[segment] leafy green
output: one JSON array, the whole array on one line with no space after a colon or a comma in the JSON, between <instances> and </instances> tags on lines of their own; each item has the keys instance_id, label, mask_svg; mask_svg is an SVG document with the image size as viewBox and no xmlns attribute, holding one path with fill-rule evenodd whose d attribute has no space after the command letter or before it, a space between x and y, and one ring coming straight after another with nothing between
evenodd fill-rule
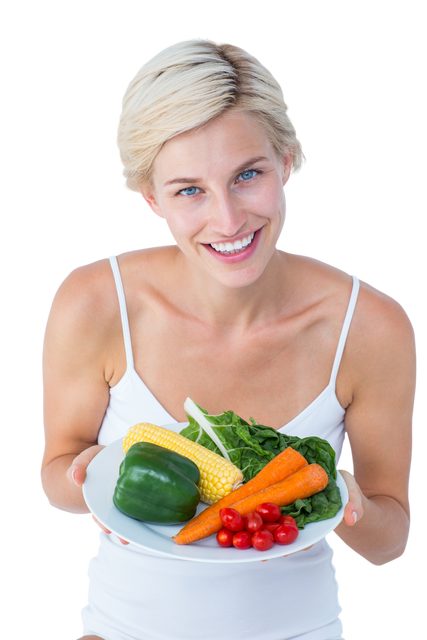
<instances>
[{"instance_id":1,"label":"leafy green","mask_svg":"<svg viewBox=\"0 0 427 640\"><path fill-rule=\"evenodd\" d=\"M323 467L328 474L329 480L327 487L321 492L303 500L298 500L291 505L282 508L282 513L292 515L296 520L299 528L303 529L306 524L326 519L334 516L342 506L341 496L336 481L337 473L335 463L335 452L327 441L316 436L301 438L284 434L270 427L259 424L252 418L250 424L231 411L227 411L219 415L211 415L199 406L228 453L231 462L242 471L245 482L253 478L271 459L290 446L303 455L309 464L316 463ZM222 455L218 447L192 416L187 414L189 425L179 433L193 441L197 442L220 455Z\"/></svg>"},{"instance_id":2,"label":"leafy green","mask_svg":"<svg viewBox=\"0 0 427 640\"><path fill-rule=\"evenodd\" d=\"M304 500L296 500L293 504L286 507L281 507L282 515L290 515L295 518L299 529L303 529L306 524L330 518L334 516L342 506L342 502L339 489L334 479L330 475L328 485L324 490Z\"/></svg>"}]
</instances>

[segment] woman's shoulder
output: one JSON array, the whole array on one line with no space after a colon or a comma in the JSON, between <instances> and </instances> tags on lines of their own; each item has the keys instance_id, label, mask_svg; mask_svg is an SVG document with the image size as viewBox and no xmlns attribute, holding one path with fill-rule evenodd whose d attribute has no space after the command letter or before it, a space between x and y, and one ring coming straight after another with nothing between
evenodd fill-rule
<instances>
[{"instance_id":1,"label":"woman's shoulder","mask_svg":"<svg viewBox=\"0 0 427 640\"><path fill-rule=\"evenodd\" d=\"M360 363L360 369L368 379L368 373L391 371L396 362L407 360L413 361L415 357L415 343L413 327L406 312L398 301L386 293L381 291L364 281L360 281L360 288L357 303L352 322L348 349L353 355L354 361Z\"/></svg>"},{"instance_id":2,"label":"woman's shoulder","mask_svg":"<svg viewBox=\"0 0 427 640\"><path fill-rule=\"evenodd\" d=\"M117 318L118 303L116 286L110 260L106 258L76 268L68 275L59 287L53 302L52 309L67 316L69 320L89 325L93 324L98 326L98 331L101 327L104 320L107 326L110 320ZM136 290L141 292L149 288L172 258L174 247L159 247L151 249L136 250L118 255L117 260L120 276L126 293Z\"/></svg>"},{"instance_id":3,"label":"woman's shoulder","mask_svg":"<svg viewBox=\"0 0 427 640\"><path fill-rule=\"evenodd\" d=\"M108 257L76 268L67 276L58 289L58 293L62 296L71 296L76 302L97 304L101 301L107 302L110 295L116 291L112 267ZM122 279L129 279L137 275L141 284L150 279L150 272L156 271L170 259L174 247L158 247L132 251L120 254L116 256L120 274Z\"/></svg>"},{"instance_id":4,"label":"woman's shoulder","mask_svg":"<svg viewBox=\"0 0 427 640\"><path fill-rule=\"evenodd\" d=\"M298 281L308 283L311 291L318 291L320 295L333 297L338 299L345 297L353 285L353 275L333 266L310 257L295 255L288 256L297 274ZM360 279L354 274L355 278L359 281L359 290L357 302L357 316L361 323L371 323L375 320L376 325L382 324L384 326L398 324L410 324L408 317L400 303L391 296Z\"/></svg>"},{"instance_id":5,"label":"woman's shoulder","mask_svg":"<svg viewBox=\"0 0 427 640\"><path fill-rule=\"evenodd\" d=\"M359 371L364 380L373 376L384 375L384 372L393 370L396 363L408 360L413 361L415 356L415 344L413 327L407 314L400 303L389 294L380 290L363 280L359 280L359 289L348 336L344 361L351 363L352 371ZM340 300L347 300L353 285L351 276L343 271L329 265L310 259L302 259L301 266L319 289L325 291L330 298L330 309L340 305Z\"/></svg>"},{"instance_id":6,"label":"woman's shoulder","mask_svg":"<svg viewBox=\"0 0 427 640\"><path fill-rule=\"evenodd\" d=\"M359 289L344 350L340 371L340 402L345 407L353 400L355 388L376 388L382 381L401 376L408 378L412 384L415 362L415 341L413 328L407 313L396 299L359 278ZM353 285L352 276L341 270L313 259L297 256L294 261L296 271L303 282L309 282L309 289L316 304L322 308L321 317L332 319L340 318L339 323L340 327L350 296Z\"/></svg>"},{"instance_id":7,"label":"woman's shoulder","mask_svg":"<svg viewBox=\"0 0 427 640\"><path fill-rule=\"evenodd\" d=\"M114 291L114 281L108 258L98 261L75 268L64 280L59 287L54 299L53 307L59 310L64 309L70 314L81 316L89 315L96 309L106 309Z\"/></svg>"},{"instance_id":8,"label":"woman's shoulder","mask_svg":"<svg viewBox=\"0 0 427 640\"><path fill-rule=\"evenodd\" d=\"M117 314L117 294L115 290L114 280L108 259L104 259L74 269L64 280L59 287L53 299L47 324L45 340L50 341L54 338L55 343L70 345L74 344L76 349L85 344L99 350L108 340L112 324L116 322Z\"/></svg>"},{"instance_id":9,"label":"woman's shoulder","mask_svg":"<svg viewBox=\"0 0 427 640\"><path fill-rule=\"evenodd\" d=\"M401 348L413 349L414 339L412 326L407 314L399 302L390 295L361 280L354 274L359 283L359 289L352 319L348 343L348 348L367 357L369 353L375 353L394 350ZM324 315L332 317L336 309L340 317L344 311L349 299L353 285L353 277L344 271L320 261L303 256L290 256L291 265L297 275L296 280L304 289L314 305L322 306Z\"/></svg>"}]
</instances>

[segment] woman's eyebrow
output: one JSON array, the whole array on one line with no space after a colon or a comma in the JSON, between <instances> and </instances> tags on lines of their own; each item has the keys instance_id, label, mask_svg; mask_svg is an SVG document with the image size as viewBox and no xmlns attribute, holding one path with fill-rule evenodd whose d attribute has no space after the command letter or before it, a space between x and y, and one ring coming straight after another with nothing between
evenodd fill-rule
<instances>
[{"instance_id":1,"label":"woman's eyebrow","mask_svg":"<svg viewBox=\"0 0 427 640\"><path fill-rule=\"evenodd\" d=\"M165 186L176 184L190 184L199 182L203 179L196 177L179 177L172 180L165 182L164 185ZM257 156L247 160L241 165L235 169L234 173L240 173L244 171L257 162L264 160L268 160L268 158L264 156Z\"/></svg>"}]
</instances>

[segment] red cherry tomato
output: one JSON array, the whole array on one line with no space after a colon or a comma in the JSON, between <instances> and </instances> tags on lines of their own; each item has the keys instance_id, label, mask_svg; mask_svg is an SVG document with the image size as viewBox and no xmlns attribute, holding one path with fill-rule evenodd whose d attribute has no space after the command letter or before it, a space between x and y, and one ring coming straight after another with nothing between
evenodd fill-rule
<instances>
[{"instance_id":1,"label":"red cherry tomato","mask_svg":"<svg viewBox=\"0 0 427 640\"><path fill-rule=\"evenodd\" d=\"M234 533L233 537L232 542L235 547L239 549L249 549L252 545L252 540L253 534L244 530Z\"/></svg>"},{"instance_id":2,"label":"red cherry tomato","mask_svg":"<svg viewBox=\"0 0 427 640\"><path fill-rule=\"evenodd\" d=\"M221 547L229 547L233 546L233 532L225 528L223 528L217 533L216 538L216 539L218 543Z\"/></svg>"},{"instance_id":3,"label":"red cherry tomato","mask_svg":"<svg viewBox=\"0 0 427 640\"><path fill-rule=\"evenodd\" d=\"M244 519L242 515L236 510L232 508L224 508L220 510L220 518L222 523L224 527L232 531L236 532L244 530Z\"/></svg>"},{"instance_id":4,"label":"red cherry tomato","mask_svg":"<svg viewBox=\"0 0 427 640\"><path fill-rule=\"evenodd\" d=\"M272 503L263 503L257 507L256 511L261 517L264 522L276 522L281 516L281 512L280 508L276 505Z\"/></svg>"},{"instance_id":5,"label":"red cherry tomato","mask_svg":"<svg viewBox=\"0 0 427 640\"><path fill-rule=\"evenodd\" d=\"M271 548L274 544L274 538L272 533L264 529L262 529L255 532L252 537L252 546L260 551L265 551Z\"/></svg>"},{"instance_id":6,"label":"red cherry tomato","mask_svg":"<svg viewBox=\"0 0 427 640\"><path fill-rule=\"evenodd\" d=\"M298 528L294 525L289 523L284 523L277 528L274 534L274 538L277 543L282 545L286 545L294 542L298 536L299 532Z\"/></svg>"},{"instance_id":7,"label":"red cherry tomato","mask_svg":"<svg viewBox=\"0 0 427 640\"><path fill-rule=\"evenodd\" d=\"M287 515L284 515L280 517L278 521L279 524L283 524L287 523L292 524L295 526L297 526L296 520L291 516Z\"/></svg>"},{"instance_id":8,"label":"red cherry tomato","mask_svg":"<svg viewBox=\"0 0 427 640\"><path fill-rule=\"evenodd\" d=\"M265 523L264 522L262 529L266 530L273 534L273 536L276 529L280 526L279 523L274 522L268 523L269 522Z\"/></svg>"},{"instance_id":9,"label":"red cherry tomato","mask_svg":"<svg viewBox=\"0 0 427 640\"><path fill-rule=\"evenodd\" d=\"M244 525L246 530L252 533L254 533L260 529L263 525L263 521L260 515L254 512L250 512L244 519Z\"/></svg>"}]
</instances>

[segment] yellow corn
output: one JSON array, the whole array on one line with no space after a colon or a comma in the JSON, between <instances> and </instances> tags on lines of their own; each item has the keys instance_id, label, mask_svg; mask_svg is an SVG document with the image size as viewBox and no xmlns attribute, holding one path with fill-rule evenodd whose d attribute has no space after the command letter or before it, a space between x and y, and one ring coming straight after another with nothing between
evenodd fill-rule
<instances>
[{"instance_id":1,"label":"yellow corn","mask_svg":"<svg viewBox=\"0 0 427 640\"><path fill-rule=\"evenodd\" d=\"M243 474L237 467L228 460L203 446L177 433L149 423L141 423L130 428L123 441L123 450L125 454L132 445L141 441L154 443L158 445L172 450L192 460L199 468L201 476L199 486L202 501L208 504L213 504L240 486L243 482Z\"/></svg>"}]
</instances>

